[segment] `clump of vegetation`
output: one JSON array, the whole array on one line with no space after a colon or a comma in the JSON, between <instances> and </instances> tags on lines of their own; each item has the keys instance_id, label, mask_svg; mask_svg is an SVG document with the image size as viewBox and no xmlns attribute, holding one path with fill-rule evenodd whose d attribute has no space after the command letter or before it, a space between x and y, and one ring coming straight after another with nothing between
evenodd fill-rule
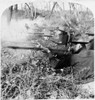
<instances>
[{"instance_id":1,"label":"clump of vegetation","mask_svg":"<svg viewBox=\"0 0 95 100\"><path fill-rule=\"evenodd\" d=\"M43 98L45 99L52 98L53 95L55 95L55 94L51 94L55 91L56 91L56 99L61 97L61 94L65 99L67 94L68 99L69 98L74 97L75 92L74 92L76 90L73 90L75 87L73 83L71 83L71 80L68 80L60 76L56 76L52 74L54 74L54 72L51 66L48 58L47 55L46 55L39 51L40 52L35 51L35 55L33 55L33 52L30 56L29 54L26 61L25 56L25 54L23 54L24 56L21 60L17 61L19 60L15 56L15 61L13 61L14 56L15 52L13 49L14 53L11 57L12 57L10 62L9 62L6 60L4 60L12 54L12 52L10 52L10 54L6 54L4 50L6 50L5 48L2 52L2 59L6 62L2 62L2 74L1 78L2 88L2 97L5 98L13 98L19 95L19 94L24 95L29 95L25 93L29 90L31 91L31 94L33 94L35 99L39 99ZM64 90L65 92L64 96L63 96ZM13 90L15 92L12 92L12 88ZM12 51L11 49L10 51ZM6 52L8 53L8 51ZM73 91L74 93L73 95Z\"/></svg>"},{"instance_id":2,"label":"clump of vegetation","mask_svg":"<svg viewBox=\"0 0 95 100\"><path fill-rule=\"evenodd\" d=\"M71 74L64 75L62 76L61 72L60 74L56 74L51 66L49 59L47 55L40 51L31 51L32 52L29 56L28 53L29 51L25 51L24 55L23 53L23 58L18 60L18 55L15 56L15 55L15 51L9 49L9 51L5 49L2 52L2 60L5 62L2 62L2 70L1 83L2 93L2 97L6 99L9 98L14 98L20 95L24 98L29 98L29 94L27 94L27 91L30 91L30 96L34 98L35 99L53 99L51 98L61 99L59 98L66 99L75 98L80 94L77 86L73 81L73 75ZM11 58L10 62L7 62L10 60L4 60L9 57ZM25 53L27 52L27 56L25 59ZM13 60L14 56L15 57L15 61L14 62L14 58ZM19 52L20 52L20 50L16 51ZM12 51L9 53L7 52ZM4 52L6 51L6 53ZM12 54L12 56L10 55ZM20 56L20 53L19 54Z\"/></svg>"}]
</instances>

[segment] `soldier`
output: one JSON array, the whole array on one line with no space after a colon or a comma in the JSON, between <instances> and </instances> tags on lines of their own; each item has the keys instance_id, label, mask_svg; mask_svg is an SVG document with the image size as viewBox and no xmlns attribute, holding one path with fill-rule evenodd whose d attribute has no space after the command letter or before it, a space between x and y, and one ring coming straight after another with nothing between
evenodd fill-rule
<instances>
[{"instance_id":1,"label":"soldier","mask_svg":"<svg viewBox=\"0 0 95 100\"><path fill-rule=\"evenodd\" d=\"M59 29L58 27L59 39L59 43L58 41L56 48L57 46L57 49L53 49L49 48L50 50L49 57L51 61L54 57L54 59L59 59L59 60L57 64L54 69L55 69L56 73L58 73L64 68L62 67L66 67L70 66L70 58L71 52L69 50L70 44L69 46L70 40L70 34L67 32L66 32L65 28L60 27Z\"/></svg>"},{"instance_id":2,"label":"soldier","mask_svg":"<svg viewBox=\"0 0 95 100\"><path fill-rule=\"evenodd\" d=\"M79 82L85 82L83 83L88 82L89 82L93 80L94 70L94 51L92 50L88 50L82 45L80 52L76 54L72 54L71 57L70 61L71 59L71 66L73 66L73 74L75 79Z\"/></svg>"},{"instance_id":3,"label":"soldier","mask_svg":"<svg viewBox=\"0 0 95 100\"><path fill-rule=\"evenodd\" d=\"M57 44L56 47L56 49L49 48L51 52L50 51L49 57L52 58L52 54L57 55L55 56L59 58L63 56L65 56L63 55L67 53L69 49L69 45L68 45L70 37L68 33L68 32L65 31L65 28L61 27L60 26L56 32L56 34L58 34L59 35L58 42L56 42L52 40L51 41Z\"/></svg>"},{"instance_id":4,"label":"soldier","mask_svg":"<svg viewBox=\"0 0 95 100\"><path fill-rule=\"evenodd\" d=\"M86 44L88 44L88 42L78 41L72 41L73 46L71 48L72 54L76 54L77 53L78 54L82 49L86 49Z\"/></svg>"},{"instance_id":5,"label":"soldier","mask_svg":"<svg viewBox=\"0 0 95 100\"><path fill-rule=\"evenodd\" d=\"M60 28L59 27L60 35L59 33L59 38L62 44L63 45L67 46L67 44L69 41L69 34L64 30Z\"/></svg>"}]
</instances>

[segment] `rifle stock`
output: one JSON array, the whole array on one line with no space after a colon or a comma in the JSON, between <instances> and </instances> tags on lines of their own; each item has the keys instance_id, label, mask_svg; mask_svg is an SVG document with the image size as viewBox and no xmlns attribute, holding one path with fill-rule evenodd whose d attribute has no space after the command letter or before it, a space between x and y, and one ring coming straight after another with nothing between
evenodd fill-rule
<instances>
[{"instance_id":1,"label":"rifle stock","mask_svg":"<svg viewBox=\"0 0 95 100\"><path fill-rule=\"evenodd\" d=\"M53 49L49 47L45 47L41 45L39 47L38 45L32 43L32 44L29 44L29 43L17 43L18 42L10 43L10 42L5 43L6 45L4 45L5 48L11 48L11 49L25 49L25 50L37 50L38 52L39 50L42 51L43 53L46 53L49 54L50 52L51 54L56 55L56 54L60 54L61 55L61 54L64 55L65 52L66 52L66 49L62 50L61 49ZM33 45L32 44L33 44Z\"/></svg>"}]
</instances>

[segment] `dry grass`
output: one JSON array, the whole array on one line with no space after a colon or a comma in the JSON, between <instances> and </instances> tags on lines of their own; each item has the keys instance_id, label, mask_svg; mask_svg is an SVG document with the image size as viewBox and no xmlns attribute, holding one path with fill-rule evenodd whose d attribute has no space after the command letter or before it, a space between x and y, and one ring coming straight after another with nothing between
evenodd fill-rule
<instances>
[{"instance_id":1,"label":"dry grass","mask_svg":"<svg viewBox=\"0 0 95 100\"><path fill-rule=\"evenodd\" d=\"M76 85L73 81L74 80L72 74L69 74L64 76L63 77L61 73L56 75L52 68L48 58L47 55L46 55L39 51L23 51L23 52L19 50L4 49L3 51L2 49L2 71L1 69L2 75L1 79L2 85L5 83L7 83L8 86L4 88L2 88L2 94L6 94L2 97L5 98L14 98L14 96L18 96L22 96L25 99L32 98L30 97L37 99L49 99L53 98L60 99L60 98L65 99L75 98L79 96L81 96L81 98L92 98L91 95L93 96L93 93L89 93L86 91L88 93L83 92L82 88ZM17 86L19 91L15 90L14 90L12 95L7 92L6 89L11 85L10 89L15 86ZM15 93L19 93L16 95L15 94Z\"/></svg>"}]
</instances>

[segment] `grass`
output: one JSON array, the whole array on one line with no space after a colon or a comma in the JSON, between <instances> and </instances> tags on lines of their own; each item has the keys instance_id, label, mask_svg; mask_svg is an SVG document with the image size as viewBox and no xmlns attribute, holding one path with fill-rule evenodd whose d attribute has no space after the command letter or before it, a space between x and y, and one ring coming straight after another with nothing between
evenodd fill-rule
<instances>
[{"instance_id":1,"label":"grass","mask_svg":"<svg viewBox=\"0 0 95 100\"><path fill-rule=\"evenodd\" d=\"M13 86L17 86L19 90L19 94L15 96L17 96L21 95L24 98L29 98L29 94L27 94L27 91L30 91L30 95L32 98L39 99L49 99L53 98L60 99L60 98L65 99L70 99L75 98L79 95L81 95L81 98L90 98L90 94L85 93L85 91L81 93L80 90L80 89L73 81L73 76L74 75L70 74L65 75L65 76L60 73L61 74L55 74L55 73L52 68L48 58L47 55L43 54L42 52L32 51L30 55L30 51L20 52L20 50L17 50L17 51L9 49L10 50L4 51L6 50L5 48L2 52L2 57L1 57L3 61L2 62L2 68L1 73L2 71L2 77L1 82L2 80L2 85L5 83L7 83L9 87L11 84L10 90ZM2 98L7 98L8 92L4 91L8 88L6 86L2 92L2 94L7 94ZM14 94L10 97L12 98L14 97L17 90L14 90ZM14 54L18 52L18 54L16 55ZM23 55L22 59L21 56L21 55ZM8 53L9 51L10 53L10 54ZM11 58L10 59L10 60L7 59ZM4 79L5 76L5 81ZM18 57L19 56L21 57ZM18 59L19 58L21 59Z\"/></svg>"}]
</instances>

